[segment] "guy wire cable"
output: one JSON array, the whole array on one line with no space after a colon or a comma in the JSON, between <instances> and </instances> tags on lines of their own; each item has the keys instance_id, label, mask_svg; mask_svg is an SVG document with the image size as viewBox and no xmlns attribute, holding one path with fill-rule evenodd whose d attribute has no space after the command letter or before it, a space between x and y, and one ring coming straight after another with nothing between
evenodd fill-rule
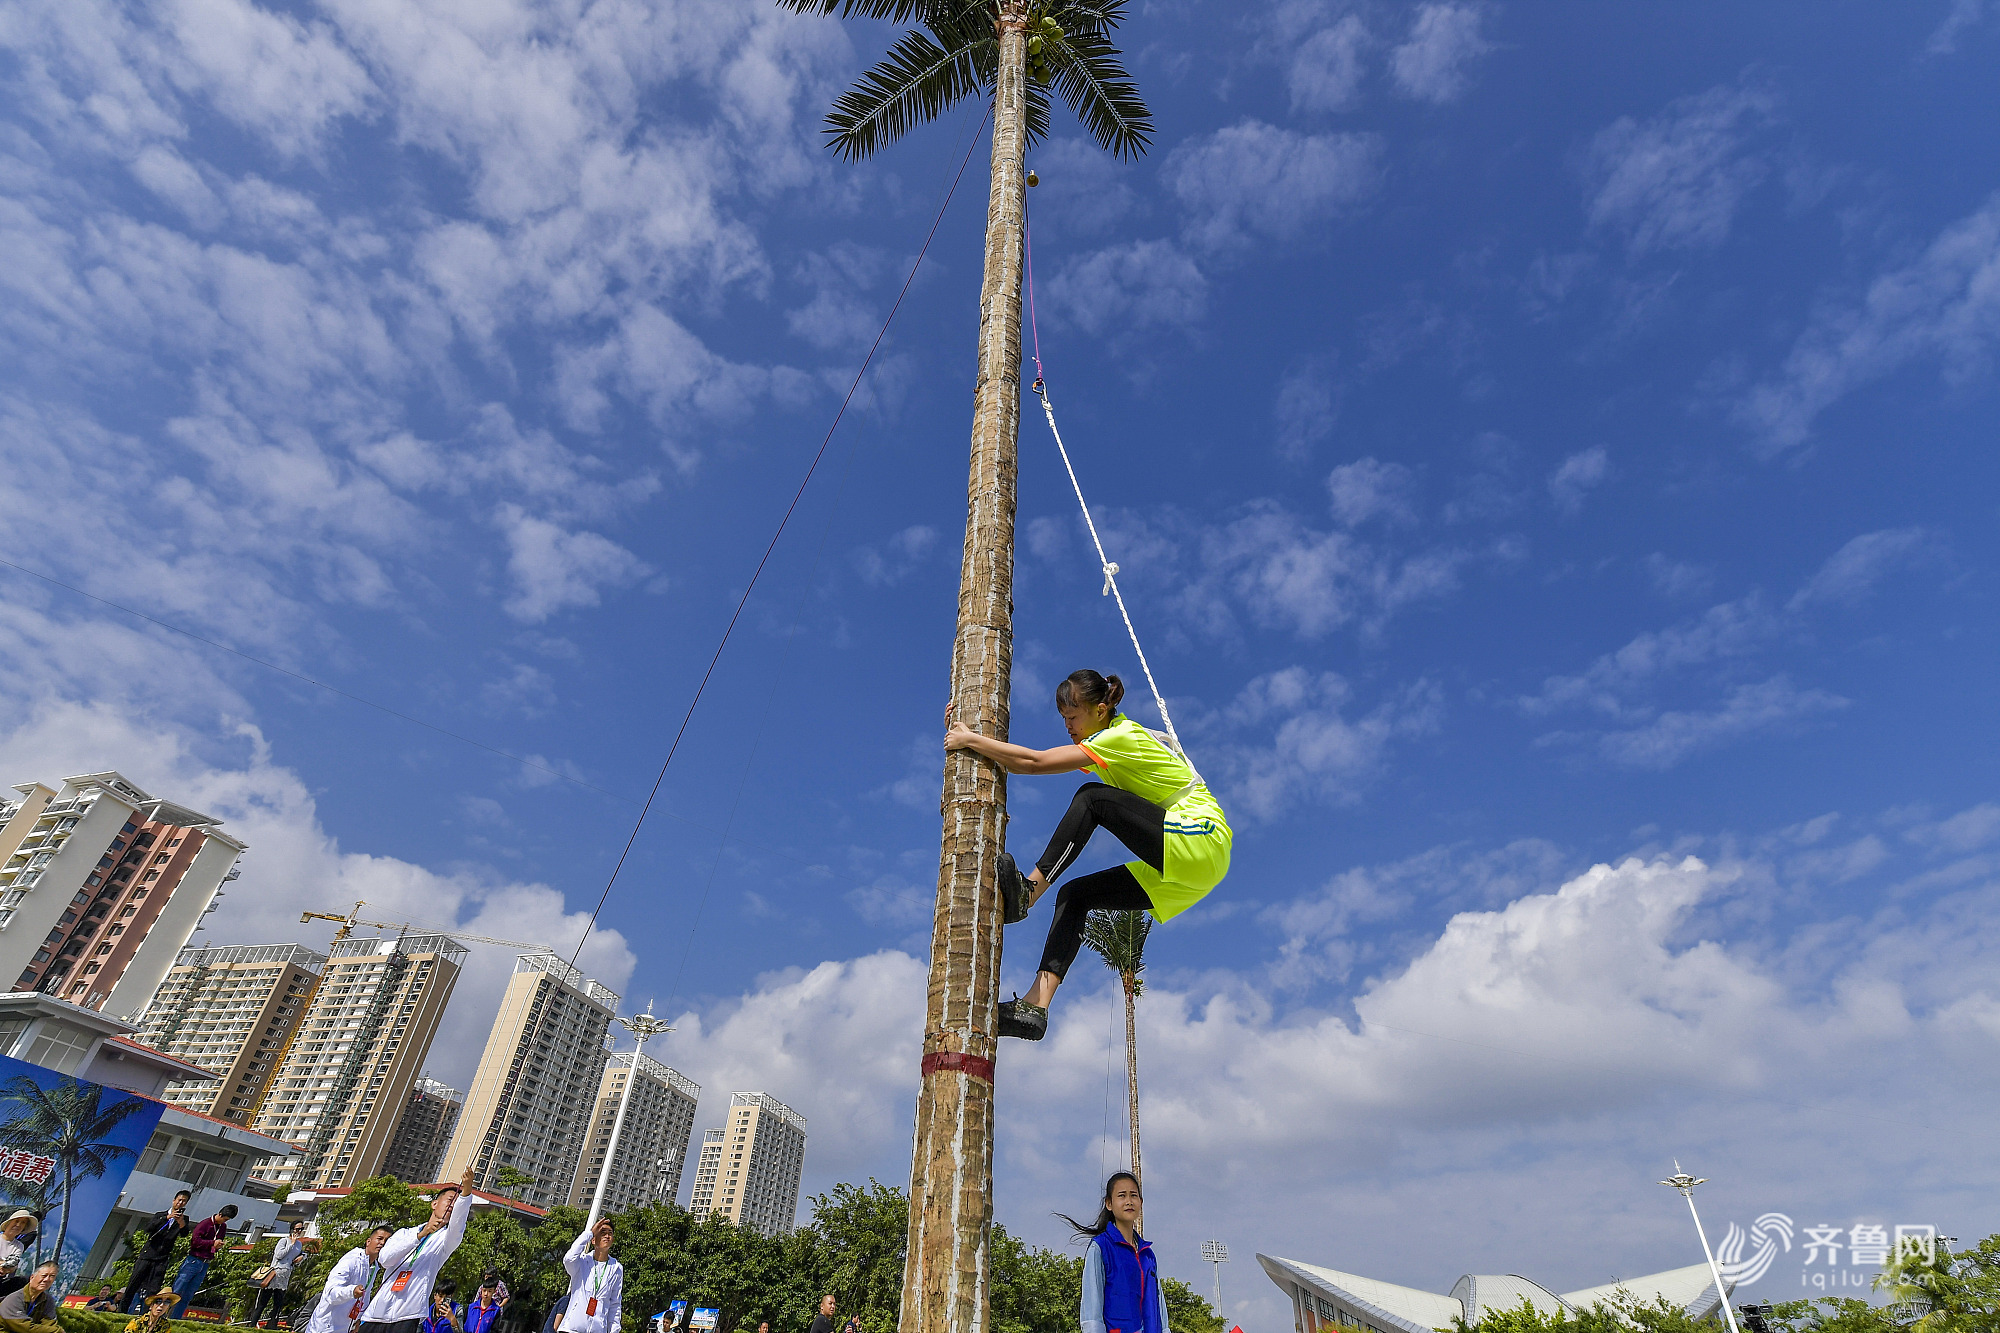
<instances>
[{"instance_id":1,"label":"guy wire cable","mask_svg":"<svg viewBox=\"0 0 2000 1333\"><path fill-rule=\"evenodd\" d=\"M756 757L772 717L768 710L762 713L746 753L736 789L709 872L691 918L681 960L677 966L668 1001L669 1011L678 1000L680 987L716 877L732 833L741 802ZM805 606L832 535L859 449L858 438L850 445L819 544L802 585L777 668L773 671L772 693L785 675L805 614ZM970 120L970 106L962 118L946 161L947 168L951 157L956 156ZM956 175L943 188L946 203L957 181ZM983 116L979 127L983 131L986 121Z\"/></svg>"},{"instance_id":2,"label":"guy wire cable","mask_svg":"<svg viewBox=\"0 0 2000 1333\"><path fill-rule=\"evenodd\" d=\"M813 477L871 362L913 283L979 140L976 133L929 228L917 257L884 322L869 349L827 431L743 591L688 706L668 752L570 960L573 969L643 825L686 730L752 593Z\"/></svg>"},{"instance_id":3,"label":"guy wire cable","mask_svg":"<svg viewBox=\"0 0 2000 1333\"><path fill-rule=\"evenodd\" d=\"M693 695L647 797L569 960L568 970L572 973L643 826L695 711L749 599L816 472L847 409L918 272L979 140L976 133L939 207L909 273L809 465L741 595ZM514 1085L503 1090L496 1114L505 1116L517 1091L524 1071L516 1071ZM552 1006L544 1006L535 1014L524 1049L531 1049L545 1012Z\"/></svg>"}]
</instances>

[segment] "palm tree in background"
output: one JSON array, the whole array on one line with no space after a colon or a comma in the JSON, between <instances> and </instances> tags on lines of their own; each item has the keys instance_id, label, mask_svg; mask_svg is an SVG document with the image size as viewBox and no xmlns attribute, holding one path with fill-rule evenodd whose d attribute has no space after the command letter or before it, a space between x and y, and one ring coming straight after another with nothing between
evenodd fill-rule
<instances>
[{"instance_id":1,"label":"palm tree in background","mask_svg":"<svg viewBox=\"0 0 2000 1333\"><path fill-rule=\"evenodd\" d=\"M825 121L831 149L849 161L864 159L969 97L991 98L993 127L969 482L951 689L957 719L974 731L1004 739L1008 734L1017 437L1019 408L1026 147L1050 130L1052 92L1068 105L1098 144L1120 158L1137 157L1149 146L1153 122L1110 37L1125 16L1126 0L777 0L792 12L885 21L906 27L883 60L836 100ZM983 1254L992 1216L993 1067L1002 917L995 872L1005 833L1005 782L1001 769L966 750L946 758L941 808L944 815L910 1197L910 1225L900 1333L981 1333L990 1318L989 1269Z\"/></svg>"},{"instance_id":2,"label":"palm tree in background","mask_svg":"<svg viewBox=\"0 0 2000 1333\"><path fill-rule=\"evenodd\" d=\"M106 1089L66 1076L52 1088L44 1088L33 1077L21 1075L0 1084L0 1107L10 1103L19 1108L14 1118L0 1128L0 1142L55 1159L61 1184L58 1199L62 1215L52 1257L62 1264L76 1181L104 1177L115 1163L138 1154L127 1146L102 1141L119 1125L148 1105L142 1098L110 1089L116 1100L104 1105Z\"/></svg>"},{"instance_id":3,"label":"palm tree in background","mask_svg":"<svg viewBox=\"0 0 2000 1333\"><path fill-rule=\"evenodd\" d=\"M1151 914L1143 910L1094 910L1086 920L1084 943L1104 960L1119 976L1124 997L1131 1171L1144 1185L1141 1168L1139 1106L1136 1048L1136 998L1143 991L1144 948L1154 921Z\"/></svg>"}]
</instances>

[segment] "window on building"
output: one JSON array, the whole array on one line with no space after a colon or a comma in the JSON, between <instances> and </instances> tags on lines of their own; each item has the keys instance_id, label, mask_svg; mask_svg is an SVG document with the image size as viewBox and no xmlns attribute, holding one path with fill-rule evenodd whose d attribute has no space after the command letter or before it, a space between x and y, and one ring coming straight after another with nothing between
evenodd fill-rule
<instances>
[{"instance_id":1,"label":"window on building","mask_svg":"<svg viewBox=\"0 0 2000 1333\"><path fill-rule=\"evenodd\" d=\"M44 1021L26 1056L27 1061L66 1074L74 1073L80 1066L93 1041L93 1034L83 1029L51 1021Z\"/></svg>"}]
</instances>

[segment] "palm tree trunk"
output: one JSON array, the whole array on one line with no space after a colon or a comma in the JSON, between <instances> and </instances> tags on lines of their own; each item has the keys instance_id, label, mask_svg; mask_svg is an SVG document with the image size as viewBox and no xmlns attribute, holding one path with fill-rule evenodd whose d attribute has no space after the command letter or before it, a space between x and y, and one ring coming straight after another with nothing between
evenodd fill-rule
<instances>
[{"instance_id":1,"label":"palm tree trunk","mask_svg":"<svg viewBox=\"0 0 2000 1333\"><path fill-rule=\"evenodd\" d=\"M73 1196L73 1158L64 1158L63 1170L62 1220L60 1224L54 1252L54 1257L59 1267L58 1279L61 1275L60 1269L70 1218L70 1203ZM63 1293L59 1290L56 1294L60 1297Z\"/></svg>"},{"instance_id":2,"label":"palm tree trunk","mask_svg":"<svg viewBox=\"0 0 2000 1333\"><path fill-rule=\"evenodd\" d=\"M1002 919L995 869L1006 825L1004 773L967 750L947 755L941 804L943 828L910 1193L910 1219L899 1333L983 1333L989 1321L988 1236L992 1219L993 1065ZM968 500L950 694L961 723L985 735L1008 735L1017 432L1020 402L1020 318L1023 242L1027 0L997 0L999 48Z\"/></svg>"},{"instance_id":3,"label":"palm tree trunk","mask_svg":"<svg viewBox=\"0 0 2000 1333\"><path fill-rule=\"evenodd\" d=\"M1143 1194L1143 1179L1141 1167L1139 1109L1139 1095L1137 1077L1135 1003L1135 973L1121 973L1124 994L1128 1085L1128 1099L1131 1171L1139 1179ZM1143 1234L1143 1204L1139 1224Z\"/></svg>"}]
</instances>

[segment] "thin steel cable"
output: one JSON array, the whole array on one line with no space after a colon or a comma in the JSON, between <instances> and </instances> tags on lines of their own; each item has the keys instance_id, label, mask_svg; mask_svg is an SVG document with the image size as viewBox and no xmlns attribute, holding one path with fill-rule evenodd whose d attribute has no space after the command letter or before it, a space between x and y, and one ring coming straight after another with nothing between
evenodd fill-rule
<instances>
[{"instance_id":1,"label":"thin steel cable","mask_svg":"<svg viewBox=\"0 0 2000 1333\"><path fill-rule=\"evenodd\" d=\"M903 303L944 216L978 141L975 136L927 233L921 249L884 322L869 349L806 472L778 524L743 591L688 706L668 752L569 962L573 968L633 847L709 681L752 593L816 472L847 409L890 326Z\"/></svg>"},{"instance_id":2,"label":"thin steel cable","mask_svg":"<svg viewBox=\"0 0 2000 1333\"><path fill-rule=\"evenodd\" d=\"M717 850L690 923L683 954L674 976L668 1004L669 1011L678 1000L685 969L733 828L754 762L772 718L771 710L763 710L748 750ZM784 677L805 613L805 603L824 558L858 452L858 440L850 445L821 539L803 584L777 669L773 674L774 685ZM964 141L966 129L971 122L970 106L962 117L946 160L947 169ZM964 169L963 161L957 174L941 182L940 219ZM990 112L990 105L978 128L983 131Z\"/></svg>"}]
</instances>

